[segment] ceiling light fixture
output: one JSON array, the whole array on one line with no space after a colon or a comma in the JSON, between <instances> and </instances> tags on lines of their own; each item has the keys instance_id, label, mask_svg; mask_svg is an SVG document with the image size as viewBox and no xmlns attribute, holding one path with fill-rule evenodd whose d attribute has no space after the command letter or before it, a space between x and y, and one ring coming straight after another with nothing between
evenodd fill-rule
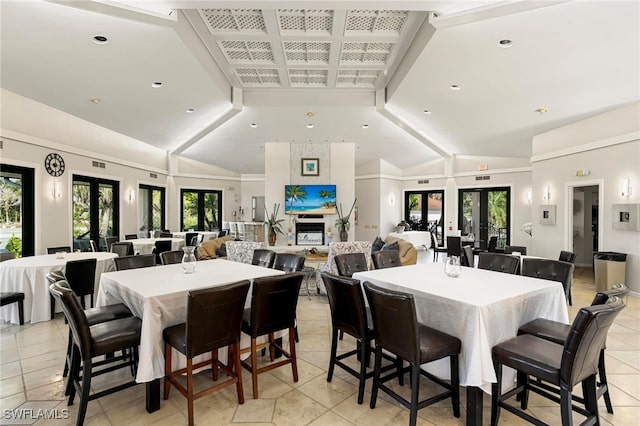
<instances>
[{"instance_id":1,"label":"ceiling light fixture","mask_svg":"<svg viewBox=\"0 0 640 426\"><path fill-rule=\"evenodd\" d=\"M450 86L450 89L453 91L457 91L461 90L461 87L459 85L455 84L454 84Z\"/></svg>"},{"instance_id":2,"label":"ceiling light fixture","mask_svg":"<svg viewBox=\"0 0 640 426\"><path fill-rule=\"evenodd\" d=\"M510 48L513 44L511 40L507 39L504 39L499 41L499 46L502 48Z\"/></svg>"},{"instance_id":3,"label":"ceiling light fixture","mask_svg":"<svg viewBox=\"0 0 640 426\"><path fill-rule=\"evenodd\" d=\"M193 108L189 108L184 111L189 114L190 114L194 112L196 110Z\"/></svg>"},{"instance_id":4,"label":"ceiling light fixture","mask_svg":"<svg viewBox=\"0 0 640 426\"><path fill-rule=\"evenodd\" d=\"M314 113L310 111L305 114L309 117L313 117L314 115Z\"/></svg>"},{"instance_id":5,"label":"ceiling light fixture","mask_svg":"<svg viewBox=\"0 0 640 426\"><path fill-rule=\"evenodd\" d=\"M259 126L255 123L251 123L250 126L252 128L256 128Z\"/></svg>"},{"instance_id":6,"label":"ceiling light fixture","mask_svg":"<svg viewBox=\"0 0 640 426\"><path fill-rule=\"evenodd\" d=\"M314 124L310 123L305 126L310 129L314 128Z\"/></svg>"},{"instance_id":7,"label":"ceiling light fixture","mask_svg":"<svg viewBox=\"0 0 640 426\"><path fill-rule=\"evenodd\" d=\"M432 114L430 110L426 110L426 109L422 112L426 115L430 115Z\"/></svg>"},{"instance_id":8,"label":"ceiling light fixture","mask_svg":"<svg viewBox=\"0 0 640 426\"><path fill-rule=\"evenodd\" d=\"M101 100L102 99L95 97L97 98L91 98L90 101L95 104L100 104Z\"/></svg>"},{"instance_id":9,"label":"ceiling light fixture","mask_svg":"<svg viewBox=\"0 0 640 426\"><path fill-rule=\"evenodd\" d=\"M163 83L161 82L155 82L151 84L153 88L158 88L162 87Z\"/></svg>"},{"instance_id":10,"label":"ceiling light fixture","mask_svg":"<svg viewBox=\"0 0 640 426\"><path fill-rule=\"evenodd\" d=\"M93 37L93 41L95 44L102 45L108 44L108 40L107 37L100 35L98 35Z\"/></svg>"},{"instance_id":11,"label":"ceiling light fixture","mask_svg":"<svg viewBox=\"0 0 640 426\"><path fill-rule=\"evenodd\" d=\"M548 112L548 109L544 107L540 107L536 109L535 112L540 113L538 114L542 115Z\"/></svg>"},{"instance_id":12,"label":"ceiling light fixture","mask_svg":"<svg viewBox=\"0 0 640 426\"><path fill-rule=\"evenodd\" d=\"M362 127L364 129L368 129L369 127L369 125L367 124L363 124Z\"/></svg>"}]
</instances>

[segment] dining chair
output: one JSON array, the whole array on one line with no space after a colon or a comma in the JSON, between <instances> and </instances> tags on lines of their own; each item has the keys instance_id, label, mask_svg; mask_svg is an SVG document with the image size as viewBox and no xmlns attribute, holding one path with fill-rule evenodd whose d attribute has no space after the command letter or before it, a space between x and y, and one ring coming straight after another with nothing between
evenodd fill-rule
<instances>
[{"instance_id":1,"label":"dining chair","mask_svg":"<svg viewBox=\"0 0 640 426\"><path fill-rule=\"evenodd\" d=\"M569 297L573 275L574 265L570 263L550 259L532 258L524 258L522 261L522 275L525 276L560 282L563 286L564 292L570 306L571 304Z\"/></svg>"},{"instance_id":2,"label":"dining chair","mask_svg":"<svg viewBox=\"0 0 640 426\"><path fill-rule=\"evenodd\" d=\"M116 242L111 245L111 252L116 254L120 257L134 255L134 248L133 243L124 241L126 242Z\"/></svg>"},{"instance_id":3,"label":"dining chair","mask_svg":"<svg viewBox=\"0 0 640 426\"><path fill-rule=\"evenodd\" d=\"M186 322L163 329L163 337L165 344L165 366L164 401L169 398L172 384L187 399L188 409L188 424L192 426L194 422L194 400L216 391L235 384L239 404L244 404L243 386L241 372L240 349L240 333L245 301L251 283L247 280L212 288L190 291L187 296ZM212 379L218 381L218 369L222 368L230 379L194 393L193 376L195 370L208 365L212 367ZM172 351L173 347L186 357L186 367L172 371ZM218 348L229 347L227 365L218 359ZM204 353L211 353L211 358L194 364L193 358ZM186 373L186 388L176 379Z\"/></svg>"},{"instance_id":4,"label":"dining chair","mask_svg":"<svg viewBox=\"0 0 640 426\"><path fill-rule=\"evenodd\" d=\"M400 258L399 250L383 250L378 251L371 254L372 259L375 269L382 269L394 267L398 267L402 266Z\"/></svg>"},{"instance_id":5,"label":"dining chair","mask_svg":"<svg viewBox=\"0 0 640 426\"><path fill-rule=\"evenodd\" d=\"M497 243L498 237L496 236L491 236L489 239L487 251L491 253L496 252L497 250Z\"/></svg>"},{"instance_id":6,"label":"dining chair","mask_svg":"<svg viewBox=\"0 0 640 426\"><path fill-rule=\"evenodd\" d=\"M186 232L185 237L185 245L188 246L193 246L197 245L197 236L200 234L197 232ZM194 241L193 242L195 236L196 240L194 244Z\"/></svg>"},{"instance_id":7,"label":"dining chair","mask_svg":"<svg viewBox=\"0 0 640 426\"><path fill-rule=\"evenodd\" d=\"M173 238L173 233L165 231L161 231L158 237L159 238Z\"/></svg>"},{"instance_id":8,"label":"dining chair","mask_svg":"<svg viewBox=\"0 0 640 426\"><path fill-rule=\"evenodd\" d=\"M90 326L87 316L74 293L70 288L64 288L60 282L50 285L50 292L61 304L68 323L73 342L69 378L70 385L68 401L68 406L73 405L76 393L78 393L80 402L76 422L77 426L83 426L89 400L90 401L136 385L135 379L93 394L90 393L92 378L121 368L132 368L134 372L137 368L141 329L142 323L140 319L133 316L113 320ZM116 351L124 351L122 356L110 356ZM104 356L104 360L94 361L98 356Z\"/></svg>"},{"instance_id":9,"label":"dining chair","mask_svg":"<svg viewBox=\"0 0 640 426\"><path fill-rule=\"evenodd\" d=\"M267 249L254 249L252 257L251 265L261 266L263 267L272 268L275 258L275 252L271 250Z\"/></svg>"},{"instance_id":10,"label":"dining chair","mask_svg":"<svg viewBox=\"0 0 640 426\"><path fill-rule=\"evenodd\" d=\"M125 234L124 238L127 240L138 239L138 235L136 234Z\"/></svg>"},{"instance_id":11,"label":"dining chair","mask_svg":"<svg viewBox=\"0 0 640 426\"><path fill-rule=\"evenodd\" d=\"M176 264L181 263L184 253L182 250L178 250L174 251L166 251L161 253L160 255L161 265Z\"/></svg>"},{"instance_id":12,"label":"dining chair","mask_svg":"<svg viewBox=\"0 0 640 426\"><path fill-rule=\"evenodd\" d=\"M118 238L114 236L107 236L106 238L105 236L106 250L109 252L111 252L111 248L113 244L114 243L118 242Z\"/></svg>"},{"instance_id":13,"label":"dining chair","mask_svg":"<svg viewBox=\"0 0 640 426\"><path fill-rule=\"evenodd\" d=\"M69 261L67 262L64 271L65 279L69 284L74 293L80 300L81 306L85 309L85 300L86 296L90 296L90 306L94 307L93 296L95 289L95 277L97 260L94 258Z\"/></svg>"},{"instance_id":14,"label":"dining chair","mask_svg":"<svg viewBox=\"0 0 640 426\"><path fill-rule=\"evenodd\" d=\"M358 395L357 399L358 405L363 403L366 379L373 377L374 371L366 372L371 353L375 350L370 345L375 336L370 311L365 305L363 291L359 281L345 276L338 276L327 273L321 273L326 288L329 302L332 322L332 343L327 378L327 382L331 382L336 365L359 379ZM356 348L350 351L337 353L338 337L341 332L351 335L356 341ZM382 373L395 368L400 370L400 363L395 359L387 355L382 355L393 363L382 368ZM356 355L359 361L359 371L342 361ZM401 374L398 379L403 379Z\"/></svg>"},{"instance_id":15,"label":"dining chair","mask_svg":"<svg viewBox=\"0 0 640 426\"><path fill-rule=\"evenodd\" d=\"M276 253L274 258L273 269L281 270L288 273L296 272L300 272L304 268L305 258L304 256L301 256L294 253Z\"/></svg>"},{"instance_id":16,"label":"dining chair","mask_svg":"<svg viewBox=\"0 0 640 426\"><path fill-rule=\"evenodd\" d=\"M474 267L475 265L475 259L473 249L470 245L465 245L462 249L462 258L461 256L462 262L462 266Z\"/></svg>"},{"instance_id":17,"label":"dining chair","mask_svg":"<svg viewBox=\"0 0 640 426\"><path fill-rule=\"evenodd\" d=\"M462 248L461 237L455 236L447 236L446 239L447 255L448 257L452 256L456 256L461 257Z\"/></svg>"},{"instance_id":18,"label":"dining chair","mask_svg":"<svg viewBox=\"0 0 640 426\"><path fill-rule=\"evenodd\" d=\"M367 260L364 253L345 253L334 256L334 260L336 264L339 276L351 278L354 273L366 271L368 270ZM323 279L323 281L327 281Z\"/></svg>"},{"instance_id":19,"label":"dining chair","mask_svg":"<svg viewBox=\"0 0 640 426\"><path fill-rule=\"evenodd\" d=\"M229 224L229 234L235 238L239 237L238 236L238 231L237 222L234 222L230 221Z\"/></svg>"},{"instance_id":20,"label":"dining chair","mask_svg":"<svg viewBox=\"0 0 640 426\"><path fill-rule=\"evenodd\" d=\"M483 252L478 254L478 269L488 270L512 274L517 274L520 267L520 258L516 256L506 254L490 252Z\"/></svg>"},{"instance_id":21,"label":"dining chair","mask_svg":"<svg viewBox=\"0 0 640 426\"><path fill-rule=\"evenodd\" d=\"M156 240L154 243L154 251L153 251L156 257L156 264L161 264L160 254L164 252L171 251L172 251L172 241L170 240Z\"/></svg>"},{"instance_id":22,"label":"dining chair","mask_svg":"<svg viewBox=\"0 0 640 426\"><path fill-rule=\"evenodd\" d=\"M24 301L25 295L21 292L0 292L0 307L10 305L16 303L18 307L19 324L24 326Z\"/></svg>"},{"instance_id":23,"label":"dining chair","mask_svg":"<svg viewBox=\"0 0 640 426\"><path fill-rule=\"evenodd\" d=\"M94 240L90 239L89 242L90 246L90 250L91 252L95 252L99 251L97 246Z\"/></svg>"},{"instance_id":24,"label":"dining chair","mask_svg":"<svg viewBox=\"0 0 640 426\"><path fill-rule=\"evenodd\" d=\"M15 259L16 257L16 253L11 251L1 251L0 249L0 262L2 262L8 260Z\"/></svg>"},{"instance_id":25,"label":"dining chair","mask_svg":"<svg viewBox=\"0 0 640 426\"><path fill-rule=\"evenodd\" d=\"M245 230L245 226L244 222L236 222L237 232L237 238L242 239L240 240L245 240L246 238Z\"/></svg>"},{"instance_id":26,"label":"dining chair","mask_svg":"<svg viewBox=\"0 0 640 426\"><path fill-rule=\"evenodd\" d=\"M530 334L524 334L505 341L491 348L496 380L492 385L491 426L497 426L501 407L523 419L535 424L542 424L527 413L529 391L559 403L560 407L562 425L572 425L572 410L586 417L582 424L598 424L598 417L596 374L598 370L598 360L610 327L624 306L623 302L614 296L608 303L581 308L574 319L564 344L558 344ZM517 371L517 387L502 395L502 374L503 366L510 367ZM572 404L572 389L579 384L583 386L584 408ZM508 399L516 394L520 401L520 409L507 403ZM555 390L550 392L551 387L547 384L553 385ZM530 376L541 380L530 380Z\"/></svg>"},{"instance_id":27,"label":"dining chair","mask_svg":"<svg viewBox=\"0 0 640 426\"><path fill-rule=\"evenodd\" d=\"M365 292L371 311L375 333L375 366L370 405L372 409L376 407L377 395L380 389L410 410L409 426L415 426L418 410L446 398L451 398L453 413L456 418L460 416L459 381L458 356L461 349L461 341L457 338L417 322L415 300L412 294L390 290L365 281L364 286ZM421 369L419 365L449 357L451 378L449 383ZM399 358L408 362L409 366L381 378L381 364L383 349ZM410 370L411 400L406 399L384 383ZM419 402L420 374L446 389L446 391Z\"/></svg>"},{"instance_id":28,"label":"dining chair","mask_svg":"<svg viewBox=\"0 0 640 426\"><path fill-rule=\"evenodd\" d=\"M286 365L291 363L293 381L298 383L298 377L295 334L296 311L299 291L304 275L301 271L277 276L257 278L253 280L251 304L251 308L244 311L242 322L242 331L251 337L251 344L249 348L243 349L241 353L250 352L251 365L243 360L241 365L252 374L253 399L258 399L258 374ZM263 348L269 348L271 362L274 361L275 352L276 348L286 359L258 367L257 351ZM282 330L287 330L289 339L289 351L287 352L282 346L277 344L274 337L275 333ZM267 342L257 345L257 338L264 335L268 336Z\"/></svg>"},{"instance_id":29,"label":"dining chair","mask_svg":"<svg viewBox=\"0 0 640 426\"><path fill-rule=\"evenodd\" d=\"M432 231L430 234L431 242L431 246L433 250L433 260L437 262L439 253L447 253L447 248L444 246L439 246L437 245L437 241Z\"/></svg>"},{"instance_id":30,"label":"dining chair","mask_svg":"<svg viewBox=\"0 0 640 426\"><path fill-rule=\"evenodd\" d=\"M61 246L57 247L48 247L47 250L47 254L54 254L58 252L62 252L71 253L72 251L70 246Z\"/></svg>"},{"instance_id":31,"label":"dining chair","mask_svg":"<svg viewBox=\"0 0 640 426\"><path fill-rule=\"evenodd\" d=\"M554 321L544 318L538 318L525 324L518 329L518 335L526 334L533 335L563 346L568 339L571 330L571 326L563 323ZM605 360L605 345L601 350L598 362L598 366L597 399L604 396L605 404L608 412L613 415L613 409L606 375ZM611 297L619 297L622 301L629 292L629 288L623 284L616 284L612 290L597 292L590 306L600 305L608 302ZM573 396L573 399L584 404L584 399Z\"/></svg>"},{"instance_id":32,"label":"dining chair","mask_svg":"<svg viewBox=\"0 0 640 426\"><path fill-rule=\"evenodd\" d=\"M134 269L148 267L152 267L156 265L156 257L153 253L151 254L138 255L128 256L122 256L114 258L115 268L117 271L130 269Z\"/></svg>"},{"instance_id":33,"label":"dining chair","mask_svg":"<svg viewBox=\"0 0 640 426\"><path fill-rule=\"evenodd\" d=\"M519 253L522 255L527 255L527 248L528 247L524 246L507 245L504 249L504 253L506 254Z\"/></svg>"},{"instance_id":34,"label":"dining chair","mask_svg":"<svg viewBox=\"0 0 640 426\"><path fill-rule=\"evenodd\" d=\"M571 263L575 265L576 254L572 252L562 250L559 255L559 259L557 260ZM569 286L568 296L567 294L569 305L572 305L572 294L571 287L573 286Z\"/></svg>"}]
</instances>

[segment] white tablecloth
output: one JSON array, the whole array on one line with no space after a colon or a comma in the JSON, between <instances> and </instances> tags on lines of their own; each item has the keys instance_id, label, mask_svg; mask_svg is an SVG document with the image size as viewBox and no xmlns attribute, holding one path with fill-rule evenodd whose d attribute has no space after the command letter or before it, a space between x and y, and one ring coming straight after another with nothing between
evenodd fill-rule
<instances>
[{"instance_id":1,"label":"white tablecloth","mask_svg":"<svg viewBox=\"0 0 640 426\"><path fill-rule=\"evenodd\" d=\"M97 294L101 273L115 270L113 260L117 255L113 253L103 252L84 252L80 253L67 253L64 258L58 259L55 254L25 257L6 261L0 263L0 292L21 292L25 294L24 307L25 322L33 323L50 320L51 314L49 290L49 284L46 278L46 274L54 270L64 269L67 261L93 258L97 258L95 285L95 292ZM19 324L17 303L0 308L0 318L15 324Z\"/></svg>"},{"instance_id":2,"label":"white tablecloth","mask_svg":"<svg viewBox=\"0 0 640 426\"><path fill-rule=\"evenodd\" d=\"M242 280L283 274L282 271L218 259L198 262L195 274L184 274L181 264L167 265L113 272L102 275L97 305L102 306L121 302L130 308L134 315L142 319L141 342L139 356L140 360L136 380L141 383L164 377L164 347L162 335L164 328L186 321L187 293L191 290L222 285ZM185 358L174 351L174 367ZM242 348L250 345L249 337L243 334ZM219 358L226 361L226 353L220 349ZM245 307L250 307L251 299L249 290Z\"/></svg>"},{"instance_id":3,"label":"white tablecloth","mask_svg":"<svg viewBox=\"0 0 640 426\"><path fill-rule=\"evenodd\" d=\"M151 254L155 246L155 242L161 240L171 240L172 244L172 250L181 250L183 246L184 248L185 242L184 236L183 238L142 238L136 239L126 240L126 242L132 242L134 249L134 253L141 254Z\"/></svg>"},{"instance_id":4,"label":"white tablecloth","mask_svg":"<svg viewBox=\"0 0 640 426\"><path fill-rule=\"evenodd\" d=\"M219 231L192 231L204 236L204 241L217 238L218 232ZM174 232L173 234L173 238L181 238L184 240L186 237L187 232Z\"/></svg>"},{"instance_id":5,"label":"white tablecloth","mask_svg":"<svg viewBox=\"0 0 640 426\"><path fill-rule=\"evenodd\" d=\"M463 268L459 277L453 278L445 276L443 264L430 263L356 273L352 277L363 282L368 281L390 289L412 293L415 297L418 320L426 325L457 337L462 341L460 360L460 384L464 386L477 386L490 393L491 384L496 380L491 357L491 347L516 335L518 327L536 318L546 318L565 323L569 320L562 283L472 268ZM435 362L432 371L439 373L448 371L448 359Z\"/></svg>"},{"instance_id":6,"label":"white tablecloth","mask_svg":"<svg viewBox=\"0 0 640 426\"><path fill-rule=\"evenodd\" d=\"M407 241L412 243L416 248L423 246L427 249L431 247L431 241L430 232L426 231L404 231L400 233L392 232L387 235L393 237L403 239Z\"/></svg>"}]
</instances>

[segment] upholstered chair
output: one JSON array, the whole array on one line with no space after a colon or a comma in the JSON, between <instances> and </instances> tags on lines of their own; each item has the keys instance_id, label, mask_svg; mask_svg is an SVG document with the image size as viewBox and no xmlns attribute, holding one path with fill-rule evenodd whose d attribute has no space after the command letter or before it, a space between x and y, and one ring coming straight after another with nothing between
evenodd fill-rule
<instances>
[{"instance_id":1,"label":"upholstered chair","mask_svg":"<svg viewBox=\"0 0 640 426\"><path fill-rule=\"evenodd\" d=\"M252 264L253 257L253 253L255 249L263 249L266 247L264 242L235 241L229 241L226 243L227 255L227 259L231 261L239 262L247 264Z\"/></svg>"},{"instance_id":2,"label":"upholstered chair","mask_svg":"<svg viewBox=\"0 0 640 426\"><path fill-rule=\"evenodd\" d=\"M316 286L321 293L326 294L324 284L321 278L321 272L327 272L335 275L339 275L337 267L334 258L337 255L347 253L364 253L367 260L367 270L373 269L372 261L370 256L372 247L372 241L354 241L352 242L331 242L329 245L329 250L326 262L318 265L318 272L316 275Z\"/></svg>"}]
</instances>

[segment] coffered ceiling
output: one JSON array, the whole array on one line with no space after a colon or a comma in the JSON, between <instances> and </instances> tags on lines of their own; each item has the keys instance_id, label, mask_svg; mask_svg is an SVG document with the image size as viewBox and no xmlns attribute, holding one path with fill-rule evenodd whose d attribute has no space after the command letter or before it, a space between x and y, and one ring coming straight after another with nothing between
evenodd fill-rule
<instances>
[{"instance_id":1,"label":"coffered ceiling","mask_svg":"<svg viewBox=\"0 0 640 426\"><path fill-rule=\"evenodd\" d=\"M456 155L530 157L532 136L640 99L640 5L639 1L357 1L351 0L211 1L207 0L109 1L0 1L1 85L4 89L133 138L151 146L243 174L264 173L264 143L355 143L357 169L382 159L410 174L434 159ZM107 43L96 43L95 36L105 36Z\"/></svg>"}]
</instances>

